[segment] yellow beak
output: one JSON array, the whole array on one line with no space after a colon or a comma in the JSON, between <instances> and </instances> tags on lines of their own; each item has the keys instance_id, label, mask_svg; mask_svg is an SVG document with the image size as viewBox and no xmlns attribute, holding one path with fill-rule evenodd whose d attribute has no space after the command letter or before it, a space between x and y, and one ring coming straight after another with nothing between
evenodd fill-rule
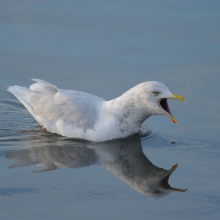
<instances>
[{"instance_id":1,"label":"yellow beak","mask_svg":"<svg viewBox=\"0 0 220 220\"><path fill-rule=\"evenodd\" d=\"M172 96L167 99L173 99L180 100L186 103L185 99L181 96L180 95L172 94ZM177 120L171 115L167 113L167 116L171 118L172 121L176 124L177 124Z\"/></svg>"},{"instance_id":2,"label":"yellow beak","mask_svg":"<svg viewBox=\"0 0 220 220\"><path fill-rule=\"evenodd\" d=\"M186 103L185 99L181 96L180 95L172 94L172 96L167 99L173 99L180 100Z\"/></svg>"}]
</instances>

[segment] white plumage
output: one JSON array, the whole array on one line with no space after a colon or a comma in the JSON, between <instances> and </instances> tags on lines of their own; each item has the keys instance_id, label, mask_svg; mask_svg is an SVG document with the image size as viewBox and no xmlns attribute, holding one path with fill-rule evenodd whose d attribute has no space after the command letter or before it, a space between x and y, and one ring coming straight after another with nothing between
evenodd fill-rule
<instances>
[{"instance_id":1,"label":"white plumage","mask_svg":"<svg viewBox=\"0 0 220 220\"><path fill-rule=\"evenodd\" d=\"M99 142L128 136L138 132L142 123L151 115L164 114L173 117L171 113L165 108L158 104L162 100L169 98L173 98L172 94L164 84L154 81L142 83L138 85L126 92L121 96L115 99L108 101L96 96L87 93L71 90L65 90L59 89L55 86L42 80L37 79L32 79L37 82L32 84L29 89L24 87L14 86L8 88L8 91L18 98L36 120L50 132L59 134L67 137L85 139L91 141Z\"/></svg>"}]
</instances>

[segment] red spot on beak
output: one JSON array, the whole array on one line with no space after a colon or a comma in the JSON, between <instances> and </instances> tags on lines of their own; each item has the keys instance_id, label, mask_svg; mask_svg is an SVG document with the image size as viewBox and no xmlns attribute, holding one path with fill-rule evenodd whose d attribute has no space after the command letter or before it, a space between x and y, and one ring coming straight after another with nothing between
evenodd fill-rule
<instances>
[{"instance_id":1,"label":"red spot on beak","mask_svg":"<svg viewBox=\"0 0 220 220\"><path fill-rule=\"evenodd\" d=\"M177 123L173 120L172 119L173 123Z\"/></svg>"}]
</instances>

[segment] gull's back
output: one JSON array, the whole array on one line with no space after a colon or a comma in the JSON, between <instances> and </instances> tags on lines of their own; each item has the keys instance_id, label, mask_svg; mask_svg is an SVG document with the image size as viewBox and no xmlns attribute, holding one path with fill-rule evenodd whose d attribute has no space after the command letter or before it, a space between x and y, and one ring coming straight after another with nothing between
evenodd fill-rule
<instances>
[{"instance_id":1,"label":"gull's back","mask_svg":"<svg viewBox=\"0 0 220 220\"><path fill-rule=\"evenodd\" d=\"M30 89L23 87L15 86L9 87L8 91L18 98L21 102L38 122L42 125L46 127L46 129L52 132L62 134L65 132L67 132L62 129L68 130L68 126L71 126L71 129L76 128L84 131L84 132L88 129L92 129L94 125L97 121L101 111L102 105L105 100L99 97L89 94L72 90L62 90L51 84L41 80L32 79L38 83L31 84ZM70 135L64 135L67 136L72 136Z\"/></svg>"}]
</instances>

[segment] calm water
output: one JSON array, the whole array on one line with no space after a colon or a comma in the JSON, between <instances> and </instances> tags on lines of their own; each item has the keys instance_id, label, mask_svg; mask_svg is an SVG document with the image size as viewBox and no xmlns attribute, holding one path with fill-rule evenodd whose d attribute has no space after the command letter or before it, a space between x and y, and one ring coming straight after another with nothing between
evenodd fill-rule
<instances>
[{"instance_id":1,"label":"calm water","mask_svg":"<svg viewBox=\"0 0 220 220\"><path fill-rule=\"evenodd\" d=\"M220 104L219 93L220 71L220 30L219 1L122 1L36 1L32 0L12 1L1 0L0 5L0 124L0 219L14 220L23 219L178 219L218 219L220 214L219 166L220 148ZM58 88L80 90L108 99L113 99L140 82L151 80L161 81L174 93L185 97L187 104L173 100L169 101L170 107L178 122L176 127L167 116L154 116L147 120L144 127L148 136L144 138L141 134L123 140L98 144L73 140L46 132L41 130L38 124L19 102L16 98L7 92L7 86L12 85L30 86L32 78L39 78L57 85ZM170 177L169 183L172 187L189 190L185 192L175 192L157 187L158 178L168 172L177 163L178 167Z\"/></svg>"}]
</instances>

